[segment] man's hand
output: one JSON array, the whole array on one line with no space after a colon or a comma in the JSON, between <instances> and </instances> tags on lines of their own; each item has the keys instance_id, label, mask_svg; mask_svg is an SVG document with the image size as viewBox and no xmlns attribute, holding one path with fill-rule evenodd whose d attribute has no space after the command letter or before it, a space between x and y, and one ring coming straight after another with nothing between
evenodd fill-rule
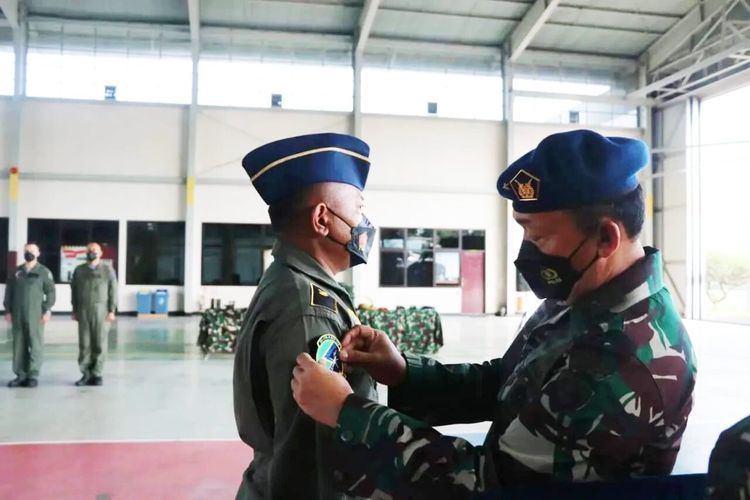
<instances>
[{"instance_id":1,"label":"man's hand","mask_svg":"<svg viewBox=\"0 0 750 500\"><path fill-rule=\"evenodd\" d=\"M406 362L394 345L385 333L366 326L361 325L354 328L346 334L342 343L341 360L349 365L363 367L377 382L390 386L400 385L406 378Z\"/></svg>"},{"instance_id":2,"label":"man's hand","mask_svg":"<svg viewBox=\"0 0 750 500\"><path fill-rule=\"evenodd\" d=\"M72 313L71 317L73 321L78 321L78 319L76 313Z\"/></svg>"},{"instance_id":3,"label":"man's hand","mask_svg":"<svg viewBox=\"0 0 750 500\"><path fill-rule=\"evenodd\" d=\"M46 325L49 321L51 317L51 313L50 311L46 311L41 318L41 323Z\"/></svg>"},{"instance_id":4,"label":"man's hand","mask_svg":"<svg viewBox=\"0 0 750 500\"><path fill-rule=\"evenodd\" d=\"M115 313L113 312L109 312L106 318L107 321L111 322L115 320Z\"/></svg>"},{"instance_id":5,"label":"man's hand","mask_svg":"<svg viewBox=\"0 0 750 500\"><path fill-rule=\"evenodd\" d=\"M9 322L12 322L12 314L10 313L6 313L5 316L5 320Z\"/></svg>"},{"instance_id":6,"label":"man's hand","mask_svg":"<svg viewBox=\"0 0 750 500\"><path fill-rule=\"evenodd\" d=\"M336 427L339 414L347 397L353 392L345 378L341 375L331 371L316 362L306 353L301 353L296 359L297 365L294 369L291 384L294 399L305 413L318 422L331 427Z\"/></svg>"}]
</instances>

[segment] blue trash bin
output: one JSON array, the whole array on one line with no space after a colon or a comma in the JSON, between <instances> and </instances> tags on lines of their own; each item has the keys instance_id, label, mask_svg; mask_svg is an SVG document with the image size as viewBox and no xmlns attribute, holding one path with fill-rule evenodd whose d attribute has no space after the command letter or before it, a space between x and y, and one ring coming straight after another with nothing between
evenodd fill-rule
<instances>
[{"instance_id":1,"label":"blue trash bin","mask_svg":"<svg viewBox=\"0 0 750 500\"><path fill-rule=\"evenodd\" d=\"M157 289L153 294L153 310L155 314L168 314L168 290L162 289Z\"/></svg>"},{"instance_id":2,"label":"blue trash bin","mask_svg":"<svg viewBox=\"0 0 750 500\"><path fill-rule=\"evenodd\" d=\"M152 292L149 290L141 290L137 292L136 301L136 309L138 314L151 314L152 310Z\"/></svg>"}]
</instances>

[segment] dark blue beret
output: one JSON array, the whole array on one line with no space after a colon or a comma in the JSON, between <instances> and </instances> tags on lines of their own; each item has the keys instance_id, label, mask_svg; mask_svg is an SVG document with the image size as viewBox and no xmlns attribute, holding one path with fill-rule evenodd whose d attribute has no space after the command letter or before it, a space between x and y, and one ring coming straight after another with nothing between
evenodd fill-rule
<instances>
[{"instance_id":1,"label":"dark blue beret","mask_svg":"<svg viewBox=\"0 0 750 500\"><path fill-rule=\"evenodd\" d=\"M640 140L618 137L606 137L589 130L577 130L548 136L539 145L509 166L500 176L497 182L497 188L500 195L513 201L513 207L516 212L533 213L581 207L613 200L636 189L638 185L637 173L649 163L648 147Z\"/></svg>"},{"instance_id":2,"label":"dark blue beret","mask_svg":"<svg viewBox=\"0 0 750 500\"><path fill-rule=\"evenodd\" d=\"M242 164L256 189L266 204L271 205L313 184L327 182L336 182L350 184L363 191L367 180L370 165L368 144L353 136L333 133L322 133L288 138L266 144L248 153L242 160Z\"/></svg>"}]
</instances>

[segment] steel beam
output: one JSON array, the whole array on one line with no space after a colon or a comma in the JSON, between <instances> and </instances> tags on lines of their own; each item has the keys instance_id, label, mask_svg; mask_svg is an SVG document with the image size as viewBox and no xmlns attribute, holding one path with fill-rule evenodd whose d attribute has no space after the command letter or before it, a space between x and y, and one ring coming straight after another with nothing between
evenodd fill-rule
<instances>
[{"instance_id":1,"label":"steel beam","mask_svg":"<svg viewBox=\"0 0 750 500\"><path fill-rule=\"evenodd\" d=\"M185 256L184 295L183 312L190 313L197 311L201 290L200 271L201 227L195 212L195 192L197 132L198 97L198 86L199 82L198 73L200 54L200 0L187 0L191 38L192 80L191 102L188 108L187 121L186 125L185 158Z\"/></svg>"},{"instance_id":2,"label":"steel beam","mask_svg":"<svg viewBox=\"0 0 750 500\"><path fill-rule=\"evenodd\" d=\"M20 26L19 19L19 0L0 0L0 8L11 27L15 30L18 30Z\"/></svg>"},{"instance_id":3,"label":"steel beam","mask_svg":"<svg viewBox=\"0 0 750 500\"><path fill-rule=\"evenodd\" d=\"M525 49L529 46L533 39L551 15L555 8L559 5L561 0L536 0L510 35L510 55L509 59L511 63L516 62Z\"/></svg>"},{"instance_id":4,"label":"steel beam","mask_svg":"<svg viewBox=\"0 0 750 500\"><path fill-rule=\"evenodd\" d=\"M746 51L750 51L750 40L746 40L714 55L706 58L668 76L660 79L631 93L628 97L633 98L646 97L651 93L661 89L670 90L675 90L667 88L670 85L691 76L700 71L718 63L728 58ZM687 84L689 82L684 82L683 85Z\"/></svg>"},{"instance_id":5,"label":"steel beam","mask_svg":"<svg viewBox=\"0 0 750 500\"><path fill-rule=\"evenodd\" d=\"M363 54L373 26L380 0L366 0L361 13L355 37L354 52L359 54Z\"/></svg>"},{"instance_id":6,"label":"steel beam","mask_svg":"<svg viewBox=\"0 0 750 500\"><path fill-rule=\"evenodd\" d=\"M652 43L645 53L649 70L650 72L664 63L686 43L698 31L715 20L721 13L724 6L727 2L723 0L711 0L704 2L698 2L690 11L662 36ZM737 0L731 0L734 4Z\"/></svg>"}]
</instances>

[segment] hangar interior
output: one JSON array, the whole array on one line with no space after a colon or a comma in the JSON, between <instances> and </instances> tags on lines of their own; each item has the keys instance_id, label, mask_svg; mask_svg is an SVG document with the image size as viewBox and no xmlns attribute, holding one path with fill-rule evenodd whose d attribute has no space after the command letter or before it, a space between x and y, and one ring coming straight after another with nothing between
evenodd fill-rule
<instances>
[{"instance_id":1,"label":"hangar interior","mask_svg":"<svg viewBox=\"0 0 750 500\"><path fill-rule=\"evenodd\" d=\"M606 135L642 139L651 149L651 161L640 177L647 201L642 243L662 250L665 282L689 330L700 363L696 402L674 473L705 473L709 454L721 430L750 413L748 379L750 343L750 226L741 215L748 207L750 141L750 4L741 0L0 0L0 261L0 293L22 259L24 243L36 242L54 278L57 299L45 332L45 367L37 390L0 391L0 458L0 498L98 498L123 497L231 498L253 453L238 439L231 403L232 354L204 354L197 345L201 315L216 302L246 308L271 257L274 237L266 208L239 163L247 151L278 138L321 132L354 134L370 144L372 165L365 193L367 215L379 229L369 262L340 276L358 303L380 308L431 307L441 316L444 344L434 356L445 362L477 362L501 356L538 301L513 266L523 236L509 203L497 195L496 179L503 170L550 134L584 128ZM117 316L109 332L108 367L103 388L74 388L78 342L72 311L70 279L90 240L99 242L118 279ZM139 292L163 293L165 317L137 317ZM480 443L489 423L453 426L441 430ZM0 359L10 368L13 353L11 325L0 336Z\"/></svg>"}]
</instances>

